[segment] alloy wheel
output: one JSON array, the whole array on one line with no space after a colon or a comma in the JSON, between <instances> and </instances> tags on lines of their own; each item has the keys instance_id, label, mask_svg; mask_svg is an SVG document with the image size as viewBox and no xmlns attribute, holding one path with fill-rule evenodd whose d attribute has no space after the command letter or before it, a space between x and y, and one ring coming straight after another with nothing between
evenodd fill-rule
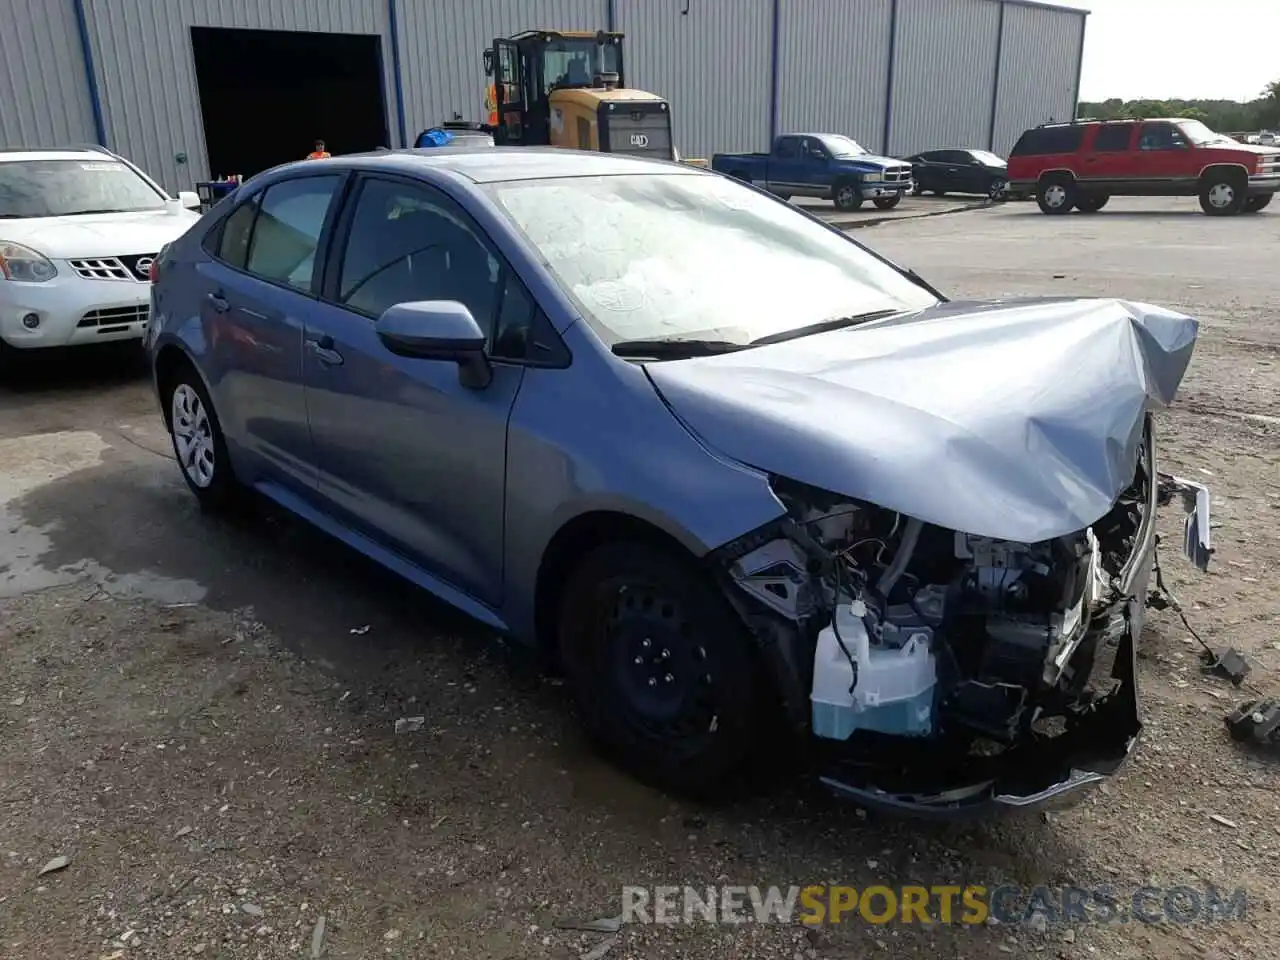
<instances>
[{"instance_id":1,"label":"alloy wheel","mask_svg":"<svg viewBox=\"0 0 1280 960\"><path fill-rule=\"evenodd\" d=\"M210 420L205 406L197 392L187 383L177 385L173 393L171 407L171 423L175 446L181 467L192 484L206 490L213 483L215 467L214 442Z\"/></svg>"}]
</instances>

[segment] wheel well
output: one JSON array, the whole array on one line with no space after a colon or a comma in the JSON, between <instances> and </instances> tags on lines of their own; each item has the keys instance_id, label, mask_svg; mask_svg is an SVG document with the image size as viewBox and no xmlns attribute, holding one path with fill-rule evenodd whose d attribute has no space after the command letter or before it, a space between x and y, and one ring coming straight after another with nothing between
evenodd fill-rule
<instances>
[{"instance_id":1,"label":"wheel well","mask_svg":"<svg viewBox=\"0 0 1280 960\"><path fill-rule=\"evenodd\" d=\"M1248 172L1244 166L1237 164L1218 164L1206 167L1201 173L1199 179L1202 186L1213 175L1230 174L1233 178L1248 183Z\"/></svg>"},{"instance_id":2,"label":"wheel well","mask_svg":"<svg viewBox=\"0 0 1280 960\"><path fill-rule=\"evenodd\" d=\"M565 587L574 569L586 554L605 543L622 540L635 541L672 550L681 555L692 558L690 551L676 539L653 524L630 515L612 511L594 511L572 518L556 532L544 553L537 574L535 590L535 627L537 642L544 653L554 655L556 648L557 621Z\"/></svg>"},{"instance_id":3,"label":"wheel well","mask_svg":"<svg viewBox=\"0 0 1280 960\"><path fill-rule=\"evenodd\" d=\"M1063 180L1075 182L1076 177L1072 171L1064 169L1056 169L1041 173L1037 179L1037 185L1041 184L1047 181L1056 181Z\"/></svg>"},{"instance_id":4,"label":"wheel well","mask_svg":"<svg viewBox=\"0 0 1280 960\"><path fill-rule=\"evenodd\" d=\"M166 345L159 352L154 362L156 383L166 427L170 426L170 411L167 397L170 387L177 372L192 365L191 360L182 349L173 345Z\"/></svg>"}]
</instances>

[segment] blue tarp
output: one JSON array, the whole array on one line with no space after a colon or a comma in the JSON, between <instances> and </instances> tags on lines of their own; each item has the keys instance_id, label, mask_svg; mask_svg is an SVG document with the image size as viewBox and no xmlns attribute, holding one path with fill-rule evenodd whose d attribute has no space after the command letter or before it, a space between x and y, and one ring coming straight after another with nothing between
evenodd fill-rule
<instances>
[{"instance_id":1,"label":"blue tarp","mask_svg":"<svg viewBox=\"0 0 1280 960\"><path fill-rule=\"evenodd\" d=\"M454 139L454 135L449 131L438 128L431 128L420 134L415 144L417 148L448 146Z\"/></svg>"}]
</instances>

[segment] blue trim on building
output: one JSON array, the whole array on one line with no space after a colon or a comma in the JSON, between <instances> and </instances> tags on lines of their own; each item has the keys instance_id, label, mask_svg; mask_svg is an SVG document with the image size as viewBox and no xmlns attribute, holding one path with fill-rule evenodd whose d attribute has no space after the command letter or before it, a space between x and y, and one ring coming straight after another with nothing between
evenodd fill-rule
<instances>
[{"instance_id":1,"label":"blue trim on building","mask_svg":"<svg viewBox=\"0 0 1280 960\"><path fill-rule=\"evenodd\" d=\"M72 0L87 81L91 109L97 143L107 148L106 128L88 28L84 0Z\"/></svg>"},{"instance_id":2,"label":"blue trim on building","mask_svg":"<svg viewBox=\"0 0 1280 960\"><path fill-rule=\"evenodd\" d=\"M408 145L399 39L398 8L397 0L388 0L388 21L391 51L391 61L393 74L395 105L398 128L399 146L404 147Z\"/></svg>"},{"instance_id":3,"label":"blue trim on building","mask_svg":"<svg viewBox=\"0 0 1280 960\"><path fill-rule=\"evenodd\" d=\"M891 0L889 24L889 45L887 63L887 79L885 101L885 111L883 124L881 148L880 153L887 156L890 148L890 142L893 106L894 82L897 36L898 0Z\"/></svg>"},{"instance_id":4,"label":"blue trim on building","mask_svg":"<svg viewBox=\"0 0 1280 960\"><path fill-rule=\"evenodd\" d=\"M1002 70L1003 41L1005 18L1006 3L1001 0L998 18L994 73L992 85L991 106L989 121L988 140L988 150L995 151L995 134L998 114L999 92Z\"/></svg>"},{"instance_id":5,"label":"blue trim on building","mask_svg":"<svg viewBox=\"0 0 1280 960\"><path fill-rule=\"evenodd\" d=\"M1079 113L1081 79L1082 75L1085 37L1088 15L1080 15L1080 29L1079 48L1072 107L1071 118L1075 119Z\"/></svg>"},{"instance_id":6,"label":"blue trim on building","mask_svg":"<svg viewBox=\"0 0 1280 960\"><path fill-rule=\"evenodd\" d=\"M781 0L773 0L772 9L770 64L770 114L769 118L770 146L779 133L780 92L780 38L781 16Z\"/></svg>"},{"instance_id":7,"label":"blue trim on building","mask_svg":"<svg viewBox=\"0 0 1280 960\"><path fill-rule=\"evenodd\" d=\"M617 19L616 16L616 0L606 0L606 30L609 32L615 32Z\"/></svg>"}]
</instances>

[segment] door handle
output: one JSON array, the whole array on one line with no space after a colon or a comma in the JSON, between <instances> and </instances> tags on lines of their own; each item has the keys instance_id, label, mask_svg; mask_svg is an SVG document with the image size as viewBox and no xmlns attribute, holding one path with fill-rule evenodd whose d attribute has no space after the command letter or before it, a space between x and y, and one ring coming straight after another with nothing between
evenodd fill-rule
<instances>
[{"instance_id":1,"label":"door handle","mask_svg":"<svg viewBox=\"0 0 1280 960\"><path fill-rule=\"evenodd\" d=\"M216 292L211 292L207 294L207 299L215 311L221 313L227 312L230 308L230 304L220 291Z\"/></svg>"},{"instance_id":2,"label":"door handle","mask_svg":"<svg viewBox=\"0 0 1280 960\"><path fill-rule=\"evenodd\" d=\"M328 334L313 338L308 338L307 347L316 357L321 364L328 366L338 366L343 364L344 359L341 353L335 349L333 338Z\"/></svg>"}]
</instances>

